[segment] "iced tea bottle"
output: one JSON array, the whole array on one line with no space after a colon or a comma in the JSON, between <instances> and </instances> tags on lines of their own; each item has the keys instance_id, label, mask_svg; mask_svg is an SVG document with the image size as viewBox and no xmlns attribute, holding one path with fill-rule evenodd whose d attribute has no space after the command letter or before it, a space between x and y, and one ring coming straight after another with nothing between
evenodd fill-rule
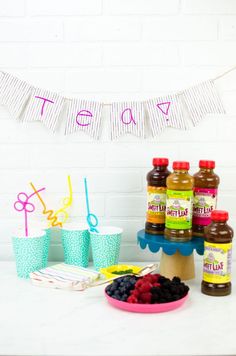
<instances>
[{"instance_id":1,"label":"iced tea bottle","mask_svg":"<svg viewBox=\"0 0 236 356\"><path fill-rule=\"evenodd\" d=\"M167 158L153 158L153 168L147 175L147 210L146 217L145 232L149 234L163 234L165 227L165 221L166 199L166 179L171 172L167 169L169 162Z\"/></svg>"},{"instance_id":2,"label":"iced tea bottle","mask_svg":"<svg viewBox=\"0 0 236 356\"><path fill-rule=\"evenodd\" d=\"M205 228L204 237L204 247L203 270L203 278L201 288L202 293L213 296L224 296L231 293L231 274L232 252L232 247L233 229L227 224L228 214L226 211L216 210L211 213L211 223Z\"/></svg>"},{"instance_id":3,"label":"iced tea bottle","mask_svg":"<svg viewBox=\"0 0 236 356\"><path fill-rule=\"evenodd\" d=\"M167 194L166 213L165 230L164 234L166 239L173 241L177 241L181 242L188 241L192 239L192 216L193 194L193 185L194 181L192 176L188 174L189 166L189 162L177 161L173 163L173 168L174 172L168 176L167 181Z\"/></svg>"},{"instance_id":4,"label":"iced tea bottle","mask_svg":"<svg viewBox=\"0 0 236 356\"><path fill-rule=\"evenodd\" d=\"M193 235L203 237L204 231L204 227L210 224L211 220L210 216L212 211L216 209L217 199L217 195L218 187L220 180L217 174L214 173L215 163L214 161L206 160L199 160L199 166L200 170L194 175L194 194L193 217Z\"/></svg>"}]
</instances>

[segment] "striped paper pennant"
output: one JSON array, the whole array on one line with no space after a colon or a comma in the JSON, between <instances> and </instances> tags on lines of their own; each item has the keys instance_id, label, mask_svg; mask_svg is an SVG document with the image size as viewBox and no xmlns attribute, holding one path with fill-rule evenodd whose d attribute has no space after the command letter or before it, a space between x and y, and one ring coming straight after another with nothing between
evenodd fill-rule
<instances>
[{"instance_id":1,"label":"striped paper pennant","mask_svg":"<svg viewBox=\"0 0 236 356\"><path fill-rule=\"evenodd\" d=\"M112 140L116 139L121 136L128 133L135 135L139 137L144 138L145 134L144 129L145 128L144 121L144 106L142 102L119 102L115 103L112 103L110 112L110 116L111 136Z\"/></svg>"},{"instance_id":2,"label":"striped paper pennant","mask_svg":"<svg viewBox=\"0 0 236 356\"><path fill-rule=\"evenodd\" d=\"M151 126L153 136L157 136L167 127L171 127L181 129L186 129L186 124L183 111L183 107L181 99L179 95L174 94L172 95L168 95L154 99L149 100L146 102L146 106Z\"/></svg>"},{"instance_id":3,"label":"striped paper pennant","mask_svg":"<svg viewBox=\"0 0 236 356\"><path fill-rule=\"evenodd\" d=\"M190 115L192 121L195 126L206 114L214 113L223 114L226 112L220 97L217 91L217 89L213 80L209 80L201 83L183 91L182 96Z\"/></svg>"},{"instance_id":4,"label":"striped paper pennant","mask_svg":"<svg viewBox=\"0 0 236 356\"><path fill-rule=\"evenodd\" d=\"M66 113L66 119L65 134L71 134L78 131L83 131L95 139L99 140L101 133L101 120L103 105L102 103L84 100L70 99L68 102Z\"/></svg>"},{"instance_id":5,"label":"striped paper pennant","mask_svg":"<svg viewBox=\"0 0 236 356\"><path fill-rule=\"evenodd\" d=\"M56 93L50 92L50 91L38 88L34 88L31 95L29 102L27 106L23 117L23 121L40 121L45 124L45 126L54 131L55 131L59 118L61 112L65 101L63 97Z\"/></svg>"},{"instance_id":6,"label":"striped paper pennant","mask_svg":"<svg viewBox=\"0 0 236 356\"><path fill-rule=\"evenodd\" d=\"M21 114L30 95L32 88L29 84L15 77L8 73L3 73L0 79L0 103L6 106L10 113L12 117L16 119L20 117Z\"/></svg>"}]
</instances>

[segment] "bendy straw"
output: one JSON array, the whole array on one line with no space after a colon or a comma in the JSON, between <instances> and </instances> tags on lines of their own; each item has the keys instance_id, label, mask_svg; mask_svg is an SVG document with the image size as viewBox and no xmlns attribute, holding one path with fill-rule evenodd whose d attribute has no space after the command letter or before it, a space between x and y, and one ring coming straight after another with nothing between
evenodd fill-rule
<instances>
[{"instance_id":1,"label":"bendy straw","mask_svg":"<svg viewBox=\"0 0 236 356\"><path fill-rule=\"evenodd\" d=\"M38 190L34 190L36 191L30 195L28 195L24 192L20 192L17 196L17 200L14 204L14 206L15 210L20 211L18 212L24 211L25 227L25 236L28 237L28 220L27 213L29 213L35 211L35 207L34 204L30 203L29 200L30 198L41 191L45 190L45 188L42 188Z\"/></svg>"},{"instance_id":2,"label":"bendy straw","mask_svg":"<svg viewBox=\"0 0 236 356\"><path fill-rule=\"evenodd\" d=\"M62 201L63 207L57 210L54 214L54 216L58 217L59 214L63 214L63 218L61 222L63 224L66 222L69 216L68 212L66 210L72 205L73 199L73 192L72 188L71 179L70 175L68 175L67 180L68 180L69 196L63 198Z\"/></svg>"},{"instance_id":3,"label":"bendy straw","mask_svg":"<svg viewBox=\"0 0 236 356\"><path fill-rule=\"evenodd\" d=\"M43 207L43 213L44 215L48 215L46 219L50 221L51 226L58 226L62 227L62 223L57 221L59 220L58 219L53 210L47 210L46 204L33 184L34 183L30 183L31 186L41 203Z\"/></svg>"},{"instance_id":4,"label":"bendy straw","mask_svg":"<svg viewBox=\"0 0 236 356\"><path fill-rule=\"evenodd\" d=\"M96 215L90 213L89 200L88 193L87 180L85 177L84 179L85 195L86 199L87 217L87 222L90 228L90 231L98 233L99 232L96 228L98 224L98 219Z\"/></svg>"}]
</instances>

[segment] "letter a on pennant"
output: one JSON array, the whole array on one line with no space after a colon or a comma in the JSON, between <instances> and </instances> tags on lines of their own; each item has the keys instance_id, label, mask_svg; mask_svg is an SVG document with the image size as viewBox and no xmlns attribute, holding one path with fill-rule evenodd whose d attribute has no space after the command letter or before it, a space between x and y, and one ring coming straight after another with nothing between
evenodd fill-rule
<instances>
[{"instance_id":1,"label":"letter a on pennant","mask_svg":"<svg viewBox=\"0 0 236 356\"><path fill-rule=\"evenodd\" d=\"M142 102L121 102L119 103L112 103L111 107L110 116L111 136L112 140L116 139L120 136L124 135L128 133L144 138L144 106Z\"/></svg>"}]
</instances>

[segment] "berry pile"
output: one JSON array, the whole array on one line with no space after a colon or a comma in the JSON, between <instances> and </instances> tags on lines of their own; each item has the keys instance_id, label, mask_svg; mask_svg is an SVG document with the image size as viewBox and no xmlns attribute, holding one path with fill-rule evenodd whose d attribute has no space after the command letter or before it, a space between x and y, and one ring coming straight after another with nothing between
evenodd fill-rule
<instances>
[{"instance_id":1,"label":"berry pile","mask_svg":"<svg viewBox=\"0 0 236 356\"><path fill-rule=\"evenodd\" d=\"M151 304L172 302L180 299L184 297L189 292L189 287L182 282L179 277L175 277L171 280L165 277L158 274L149 274L143 277L128 276L120 277L111 284L106 287L106 293L111 297L118 300L130 303Z\"/></svg>"}]
</instances>

